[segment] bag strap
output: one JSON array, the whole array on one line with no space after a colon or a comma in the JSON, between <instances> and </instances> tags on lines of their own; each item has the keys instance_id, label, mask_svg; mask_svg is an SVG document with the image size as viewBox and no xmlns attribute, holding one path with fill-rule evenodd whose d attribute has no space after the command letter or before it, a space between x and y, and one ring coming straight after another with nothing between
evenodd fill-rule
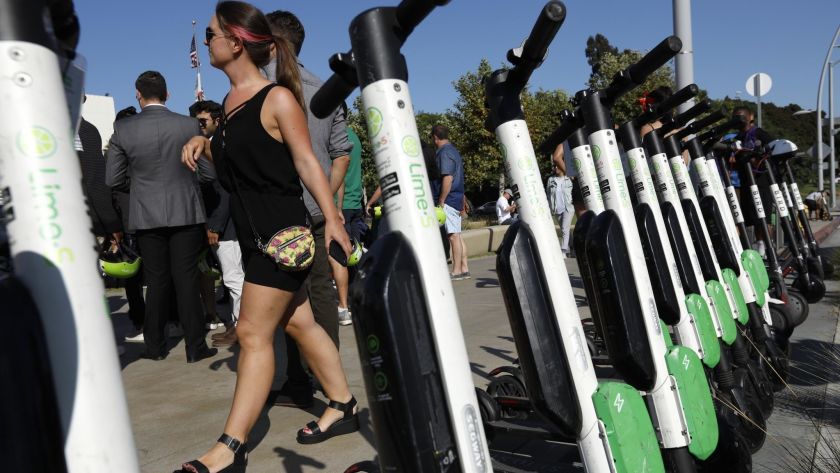
<instances>
[{"instance_id":1,"label":"bag strap","mask_svg":"<svg viewBox=\"0 0 840 473\"><path fill-rule=\"evenodd\" d=\"M223 107L220 123L219 138L222 140L221 145L221 149L224 156L224 160L234 186L234 192L237 196L244 210L253 234L254 239L257 246L260 251L265 251L266 247L261 238L246 204L240 190L234 164L226 155L225 134L225 127L227 119L227 115L224 111ZM232 112L240 111L248 101L241 104L232 110Z\"/></svg>"}]
</instances>

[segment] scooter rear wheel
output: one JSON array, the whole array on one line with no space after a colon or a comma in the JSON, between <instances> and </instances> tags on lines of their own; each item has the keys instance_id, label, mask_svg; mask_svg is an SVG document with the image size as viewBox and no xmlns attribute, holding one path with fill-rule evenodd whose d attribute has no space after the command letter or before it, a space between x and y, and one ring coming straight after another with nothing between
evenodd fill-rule
<instances>
[{"instance_id":1,"label":"scooter rear wheel","mask_svg":"<svg viewBox=\"0 0 840 473\"><path fill-rule=\"evenodd\" d=\"M809 305L807 300L799 291L790 289L788 291L788 301L786 305L792 321L794 321L795 326L801 325L807 318L809 314Z\"/></svg>"},{"instance_id":2,"label":"scooter rear wheel","mask_svg":"<svg viewBox=\"0 0 840 473\"><path fill-rule=\"evenodd\" d=\"M718 417L719 433L718 446L711 456L705 460L697 462L698 468L698 473L718 473L722 472L743 473L752 473L752 457L746 440L742 434L733 426L728 423L719 413Z\"/></svg>"}]
</instances>

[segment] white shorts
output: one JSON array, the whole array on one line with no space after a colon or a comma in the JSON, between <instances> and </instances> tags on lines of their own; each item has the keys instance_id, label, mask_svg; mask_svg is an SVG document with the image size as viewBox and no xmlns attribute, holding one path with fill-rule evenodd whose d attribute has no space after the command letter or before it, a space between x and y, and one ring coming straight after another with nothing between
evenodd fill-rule
<instances>
[{"instance_id":1,"label":"white shorts","mask_svg":"<svg viewBox=\"0 0 840 473\"><path fill-rule=\"evenodd\" d=\"M461 212L450 206L444 204L444 209L446 216L445 226L447 234L461 233Z\"/></svg>"}]
</instances>

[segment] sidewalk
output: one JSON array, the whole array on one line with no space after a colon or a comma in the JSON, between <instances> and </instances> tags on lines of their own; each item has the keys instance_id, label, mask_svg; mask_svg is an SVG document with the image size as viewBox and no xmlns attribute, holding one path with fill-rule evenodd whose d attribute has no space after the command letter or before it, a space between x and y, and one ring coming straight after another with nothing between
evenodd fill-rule
<instances>
[{"instance_id":1,"label":"sidewalk","mask_svg":"<svg viewBox=\"0 0 840 473\"><path fill-rule=\"evenodd\" d=\"M123 377L142 471L152 473L169 472L206 451L219 435L229 409L235 381L237 351L224 349L214 358L190 365L185 364L183 344L179 341L165 361L138 360L142 344L126 344L127 352L123 357ZM814 351L840 343L837 328L840 282L829 281L827 297L821 303L812 305L810 318L795 333L792 348L793 394L777 397L776 409L768 424L771 433L763 450L754 456L755 471L778 471L770 467L788 455L782 446L808 448L817 436L814 424L802 417L805 407L827 431L835 432L840 423L835 411L828 410L840 401L840 368L831 373L814 373ZM295 441L296 431L319 414L325 406L321 397L309 411L275 407L263 412L249 440L251 455L248 473L311 472L339 473L354 462L374 459L375 451L353 329L349 326L341 328L341 355L351 388L360 403L363 428L360 434L338 437L323 444L304 446ZM497 366L509 364L517 357L495 271L495 256L486 256L470 260L471 279L453 283L475 385L484 388L489 380L488 372ZM121 336L130 326L126 313L127 307L121 290L110 290L108 296L117 335ZM589 317L576 260L568 259L567 264L582 317ZM557 458L570 452L544 447L538 453L542 461L555 462L551 467L539 471L561 471L562 463ZM834 232L823 245L825 249L840 247L840 232ZM525 455L527 446L516 446Z\"/></svg>"}]
</instances>

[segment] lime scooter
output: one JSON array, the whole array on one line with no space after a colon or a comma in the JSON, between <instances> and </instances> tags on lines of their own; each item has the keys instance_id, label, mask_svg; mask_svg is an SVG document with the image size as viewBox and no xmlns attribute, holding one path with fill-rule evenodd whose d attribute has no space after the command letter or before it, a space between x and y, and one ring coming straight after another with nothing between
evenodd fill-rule
<instances>
[{"instance_id":1,"label":"lime scooter","mask_svg":"<svg viewBox=\"0 0 840 473\"><path fill-rule=\"evenodd\" d=\"M687 167L682 155L680 139L724 118L722 112L713 112L712 114L688 125L679 132L665 138L665 148L669 159L668 168L656 172L670 171L680 199L680 205L697 255L702 275L706 283L708 293L713 299L712 303L719 314L718 320L722 331L722 338L731 354L736 367L736 381L743 387L746 394L758 403L764 415L755 415L751 411L745 414L761 428L755 431L756 436L747 436L753 451L760 447L765 436L763 426L758 424L772 412L773 404L772 391L763 370L757 371L763 365L756 365L757 360L751 359L748 345L736 322L748 315L737 276L730 270L722 270L715 252L717 241L713 245L702 211L690 180ZM727 317L727 304L730 316Z\"/></svg>"},{"instance_id":2,"label":"lime scooter","mask_svg":"<svg viewBox=\"0 0 840 473\"><path fill-rule=\"evenodd\" d=\"M784 234L791 257L788 264L783 264L783 268L791 266L796 275L792 286L803 295L808 303L817 303L825 294L825 284L817 274L822 268L809 267L804 254L800 250L794 231L789 212L780 187L775 176L772 163L767 159L768 152L763 144L757 142L755 150L743 150L735 155L743 169L752 165L751 160L758 159L758 169L763 169L768 179L770 190L773 196L773 203L779 216L779 224ZM761 202L757 187L753 193L753 199L757 205ZM739 144L735 143L738 149Z\"/></svg>"},{"instance_id":3,"label":"lime scooter","mask_svg":"<svg viewBox=\"0 0 840 473\"><path fill-rule=\"evenodd\" d=\"M770 158L776 162L778 167L782 170L783 184L786 190L787 199L791 214L797 216L798 225L804 233L810 255L817 260L817 273L821 278L833 276L834 265L820 254L820 249L811 227L803 200L795 179L795 176L790 166L790 160L795 158L798 150L797 146L789 140L775 140L767 145L772 150ZM795 208L790 200L789 196L792 196L795 202Z\"/></svg>"},{"instance_id":4,"label":"lime scooter","mask_svg":"<svg viewBox=\"0 0 840 473\"><path fill-rule=\"evenodd\" d=\"M785 354L789 351L789 339L795 327L801 323L807 315L808 303L802 295L787 287L774 245L767 245L765 253L765 266L768 279L767 299L770 303L769 309L771 334L776 344ZM727 142L717 141L704 144L704 150L711 150L711 154L706 156L714 158L717 170L732 216L742 248L753 248L752 233L748 232L739 199L729 174L729 159L739 148L735 145ZM759 192L751 166L741 166L736 162L735 167L742 167L740 174L744 183L743 192L751 192L753 199L747 201L754 211L756 231L765 236L765 241L771 241Z\"/></svg>"},{"instance_id":5,"label":"lime scooter","mask_svg":"<svg viewBox=\"0 0 840 473\"><path fill-rule=\"evenodd\" d=\"M552 429L576 441L586 472L644 472L665 471L651 421L642 399L635 388L619 382L598 382L587 348L581 322L548 205L520 99L521 93L533 71L543 62L549 45L565 16L565 8L561 2L552 1L547 3L528 37L520 48L510 50L506 56L515 67L495 71L484 79L487 105L489 109L488 128L494 131L502 149L506 173L510 177L521 218L506 231L497 259L497 271L518 353L522 375L533 409Z\"/></svg>"},{"instance_id":6,"label":"lime scooter","mask_svg":"<svg viewBox=\"0 0 840 473\"><path fill-rule=\"evenodd\" d=\"M399 51L412 31L435 7L448 3L444 0L404 0L396 7L373 8L358 15L350 24L351 51L330 58L333 74L310 101L314 116L324 116L336 108L359 85L382 192L389 233L379 237L359 264L358 274L350 295L356 335L381 470L424 473L438 471L487 472L492 470L451 282L447 270L408 86L406 61Z\"/></svg>"},{"instance_id":7,"label":"lime scooter","mask_svg":"<svg viewBox=\"0 0 840 473\"><path fill-rule=\"evenodd\" d=\"M730 129L742 126L743 119L739 116L686 141L685 146L689 153L694 176L703 196L699 203L709 235L715 244L716 257L722 268L721 272L731 287L740 286L742 304L739 308L738 329L743 338L752 344L748 348L752 361L761 369L748 369L748 374L764 403L766 415L771 407L772 395L766 391L771 386L781 389L789 373L788 361L771 332L772 317L771 311L784 311L783 304L771 309L768 295L769 278L761 256L752 249L744 250L738 237L734 219L725 196L716 161L705 156L717 141ZM751 363L743 358L744 352L736 344L736 362L740 365L749 367ZM785 319L786 314L774 318Z\"/></svg>"},{"instance_id":8,"label":"lime scooter","mask_svg":"<svg viewBox=\"0 0 840 473\"><path fill-rule=\"evenodd\" d=\"M579 122L569 128L574 129L585 125L591 152L587 155L579 154L583 143L570 143L577 166L581 190L591 209L577 221L574 243L586 242L583 247L578 246L578 259L594 319L604 337L613 366L627 382L644 392L659 439L663 458L669 471L696 471L695 458L702 459L713 451L717 442L717 427L706 430L715 437L699 436L692 452L692 436L709 425L689 425L686 406L707 413L691 419L716 423L708 387L700 361L691 349L679 346L672 350L666 346L637 228L630 197L608 111L617 98L641 84L647 76L680 51L681 43L677 37L670 37L661 43L637 63L620 72L605 91L581 91L576 96ZM595 198L586 198L596 187L600 190L603 208Z\"/></svg>"},{"instance_id":9,"label":"lime scooter","mask_svg":"<svg viewBox=\"0 0 840 473\"><path fill-rule=\"evenodd\" d=\"M72 0L1 0L0 7L0 67L4 72L0 87L0 109L9 112L0 115L0 135L5 145L0 148L0 186L3 196L2 218L7 230L14 274L0 277L0 300L3 304L2 319L8 335L2 338L0 357L4 378L0 385L1 414L9 447L3 461L5 471L104 472L117 469L137 473L139 469L103 285L97 269L97 257L81 184L81 174L74 146L75 124L69 114L64 85L78 92L82 85L63 75L60 60L73 60L80 31Z\"/></svg>"},{"instance_id":10,"label":"lime scooter","mask_svg":"<svg viewBox=\"0 0 840 473\"><path fill-rule=\"evenodd\" d=\"M798 149L794 143L788 140L780 139L767 144L768 157L775 166L779 175L779 186L786 204L791 225L799 249L805 259L810 276L823 281L825 277L824 262L817 252L818 247L806 217L804 225L801 218L805 216L804 207L797 189L796 196L798 200L796 205L792 197L793 193L787 181L791 179L792 173L789 168L788 160L793 157ZM802 204L801 209L798 204Z\"/></svg>"},{"instance_id":11,"label":"lime scooter","mask_svg":"<svg viewBox=\"0 0 840 473\"><path fill-rule=\"evenodd\" d=\"M742 377L736 376L731 354L727 347L735 341L736 332L724 288L717 280L710 280L706 284L697 253L697 248L688 241L689 231L687 221L670 168L665 147L659 131L669 132L665 127L645 135L644 143L647 148L654 185L658 194L663 219L676 261L684 293L699 295L701 299L693 298L692 303L695 314L704 312L705 307L710 308L713 332L718 339L719 348L715 350L712 343L706 343L703 362L714 374L713 379L718 391L726 394L728 399L725 405L718 405L718 412L724 415L729 425L738 425L749 441L751 448L756 448L763 440L763 430L749 419L756 418L763 423L763 418L756 403L748 399ZM683 114L699 115L698 109L708 108L708 103L702 102ZM721 439L721 443L736 445L744 440L739 435L733 439ZM709 339L709 326L699 324L703 341ZM733 405L741 413L746 413L748 419L733 415ZM577 140L573 134L569 139L574 154ZM687 120L679 115L673 121L678 126ZM597 185L594 179L590 184L581 183L581 190ZM706 318L694 316L698 323ZM720 429L722 434L729 429ZM744 464L743 469L749 468Z\"/></svg>"}]
</instances>

